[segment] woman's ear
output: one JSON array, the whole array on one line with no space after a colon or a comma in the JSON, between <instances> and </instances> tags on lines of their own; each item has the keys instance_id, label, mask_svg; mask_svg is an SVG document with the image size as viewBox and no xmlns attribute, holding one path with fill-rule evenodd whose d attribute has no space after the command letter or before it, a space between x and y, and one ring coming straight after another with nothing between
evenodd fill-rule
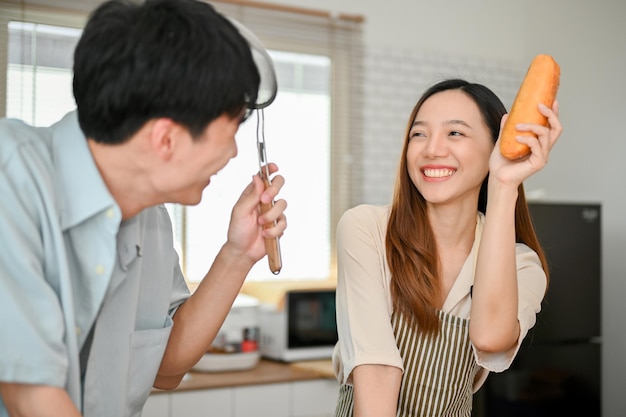
<instances>
[{"instance_id":1,"label":"woman's ear","mask_svg":"<svg viewBox=\"0 0 626 417\"><path fill-rule=\"evenodd\" d=\"M502 131L502 129L506 121L506 118L507 120L509 114L507 113L503 115L501 119L500 126L500 131Z\"/></svg>"}]
</instances>

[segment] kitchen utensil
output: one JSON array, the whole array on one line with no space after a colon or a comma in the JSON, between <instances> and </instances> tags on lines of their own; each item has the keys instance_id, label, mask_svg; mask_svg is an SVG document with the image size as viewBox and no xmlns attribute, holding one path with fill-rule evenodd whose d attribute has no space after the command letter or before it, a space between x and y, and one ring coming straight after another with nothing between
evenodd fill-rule
<instances>
[{"instance_id":1,"label":"kitchen utensil","mask_svg":"<svg viewBox=\"0 0 626 417\"><path fill-rule=\"evenodd\" d=\"M255 103L248 103L248 108L256 110L257 120L257 144L259 167L259 173L265 185L266 190L271 184L271 180L266 152L266 143L264 135L264 116L263 109L270 105L275 99L277 92L277 80L273 62L267 51L259 40L249 29L239 22L231 18L229 19L249 44L253 58L259 72L260 78L260 84L257 99ZM270 269L273 274L278 274L282 267L282 263L279 238L264 239ZM274 200L267 204L260 203L261 212L265 214L274 204ZM265 227L270 227L273 225L268 225Z\"/></svg>"}]
</instances>

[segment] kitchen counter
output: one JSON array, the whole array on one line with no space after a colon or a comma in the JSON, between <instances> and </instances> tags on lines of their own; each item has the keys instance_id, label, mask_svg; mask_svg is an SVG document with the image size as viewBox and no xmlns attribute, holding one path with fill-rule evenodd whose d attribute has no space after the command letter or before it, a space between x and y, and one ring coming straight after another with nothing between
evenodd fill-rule
<instances>
[{"instance_id":1,"label":"kitchen counter","mask_svg":"<svg viewBox=\"0 0 626 417\"><path fill-rule=\"evenodd\" d=\"M331 360L318 360L297 362L289 364L265 359L261 359L255 367L248 370L225 372L202 372L192 371L187 374L181 383L174 391L184 391L255 385L291 382L321 379L334 379ZM153 394L173 391L165 391L154 389Z\"/></svg>"},{"instance_id":2,"label":"kitchen counter","mask_svg":"<svg viewBox=\"0 0 626 417\"><path fill-rule=\"evenodd\" d=\"M320 378L325 378L334 379L336 378L332 367L332 363L330 359L324 360L311 360L307 361L295 362L290 365L293 369L296 369L314 373Z\"/></svg>"}]
</instances>

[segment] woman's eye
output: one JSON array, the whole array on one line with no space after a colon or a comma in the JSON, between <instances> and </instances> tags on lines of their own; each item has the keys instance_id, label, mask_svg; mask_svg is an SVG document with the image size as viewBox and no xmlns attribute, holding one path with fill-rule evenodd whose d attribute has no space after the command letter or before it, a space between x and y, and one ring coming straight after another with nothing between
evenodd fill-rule
<instances>
[{"instance_id":1,"label":"woman's eye","mask_svg":"<svg viewBox=\"0 0 626 417\"><path fill-rule=\"evenodd\" d=\"M458 137L465 136L462 132L456 131L452 131L448 134L451 136L456 136Z\"/></svg>"},{"instance_id":2,"label":"woman's eye","mask_svg":"<svg viewBox=\"0 0 626 417\"><path fill-rule=\"evenodd\" d=\"M415 132L411 132L409 136L411 138L425 137L425 134L422 132L417 131Z\"/></svg>"}]
</instances>

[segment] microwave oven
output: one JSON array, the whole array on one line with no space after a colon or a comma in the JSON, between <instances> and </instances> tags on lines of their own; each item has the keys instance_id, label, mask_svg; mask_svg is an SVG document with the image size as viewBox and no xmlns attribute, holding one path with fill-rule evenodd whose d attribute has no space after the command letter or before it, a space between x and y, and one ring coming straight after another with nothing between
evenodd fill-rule
<instances>
[{"instance_id":1,"label":"microwave oven","mask_svg":"<svg viewBox=\"0 0 626 417\"><path fill-rule=\"evenodd\" d=\"M335 289L293 289L285 291L283 301L277 305L264 304L260 306L259 315L260 341L259 346L261 355L267 358L287 362L330 358L335 345L338 339L337 332L335 306Z\"/></svg>"}]
</instances>

